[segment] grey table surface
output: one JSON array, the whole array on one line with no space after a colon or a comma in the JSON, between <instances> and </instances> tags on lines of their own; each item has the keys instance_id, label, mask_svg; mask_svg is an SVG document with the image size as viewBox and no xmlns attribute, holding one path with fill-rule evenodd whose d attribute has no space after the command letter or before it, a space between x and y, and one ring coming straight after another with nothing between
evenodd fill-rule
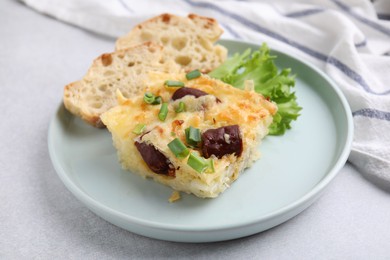
<instances>
[{"instance_id":1,"label":"grey table surface","mask_svg":"<svg viewBox=\"0 0 390 260\"><path fill-rule=\"evenodd\" d=\"M366 180L350 165L346 164L318 201L302 213L287 222L269 230L249 237L225 242L196 244L166 242L143 237L121 229L105 221L90 211L67 190L56 174L49 157L47 145L47 135L49 123L61 101L63 86L72 81L81 78L89 66L92 59L101 53L111 51L115 40L89 33L33 11L16 1L0 0L0 109L1 113L0 130L0 259L56 259L60 258L81 259L153 259L166 258L221 259L390 259L390 193L380 189Z\"/></svg>"}]
</instances>

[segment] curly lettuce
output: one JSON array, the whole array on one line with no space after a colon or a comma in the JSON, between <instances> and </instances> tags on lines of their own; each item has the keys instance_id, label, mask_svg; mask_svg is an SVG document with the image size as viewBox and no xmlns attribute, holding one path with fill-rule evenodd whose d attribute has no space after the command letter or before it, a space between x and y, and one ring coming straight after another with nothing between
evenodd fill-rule
<instances>
[{"instance_id":1,"label":"curly lettuce","mask_svg":"<svg viewBox=\"0 0 390 260\"><path fill-rule=\"evenodd\" d=\"M260 93L265 97L276 103L278 107L278 111L274 117L273 122L269 128L269 135L283 135L287 129L291 129L291 124L293 120L297 120L299 113L302 108L298 105L296 96L292 89L295 84L295 77L290 75L291 69L284 69L279 71L274 62L275 56L271 56L267 44L263 43L259 50L252 52L249 48L241 54L237 53L227 60L220 66L208 74L212 77L219 79L235 87L243 89L245 80L253 80L256 92Z\"/></svg>"}]
</instances>

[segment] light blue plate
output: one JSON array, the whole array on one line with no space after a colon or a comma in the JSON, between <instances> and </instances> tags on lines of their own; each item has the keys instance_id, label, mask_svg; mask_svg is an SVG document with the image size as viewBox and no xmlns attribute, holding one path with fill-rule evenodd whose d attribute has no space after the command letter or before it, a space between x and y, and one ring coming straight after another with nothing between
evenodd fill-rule
<instances>
[{"instance_id":1,"label":"light blue plate","mask_svg":"<svg viewBox=\"0 0 390 260\"><path fill-rule=\"evenodd\" d=\"M262 158L249 169L224 193L216 199L200 199L191 195L184 194L181 200L175 203L168 203L172 190L169 188L121 169L108 130L92 128L67 112L61 104L51 123L49 131L48 142L51 159L59 176L66 186L78 199L99 216L116 225L135 233L159 239L186 242L206 242L233 239L257 233L277 225L293 217L309 206L315 200L343 166L349 154L353 135L353 127L350 109L344 96L335 84L323 73L311 65L278 51L273 51L278 57L276 61L279 67L290 67L297 76L295 88L299 103L303 108L299 121L293 122L293 128L282 137L267 137L261 146ZM229 49L229 53L241 52L248 48L257 49L259 45L241 42L224 40L220 42Z\"/></svg>"}]
</instances>

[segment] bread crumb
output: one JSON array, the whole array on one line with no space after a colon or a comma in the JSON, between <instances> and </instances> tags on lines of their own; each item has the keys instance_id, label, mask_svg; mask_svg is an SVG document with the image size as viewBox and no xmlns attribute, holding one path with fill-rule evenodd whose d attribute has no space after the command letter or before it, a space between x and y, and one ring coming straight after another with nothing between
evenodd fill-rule
<instances>
[{"instance_id":1,"label":"bread crumb","mask_svg":"<svg viewBox=\"0 0 390 260\"><path fill-rule=\"evenodd\" d=\"M176 202L176 201L181 199L180 193L179 192L175 190L174 192L173 190L173 192L168 200L170 203Z\"/></svg>"},{"instance_id":2,"label":"bread crumb","mask_svg":"<svg viewBox=\"0 0 390 260\"><path fill-rule=\"evenodd\" d=\"M111 54L107 53L105 55L104 53L101 57L102 62L103 66L107 66L111 65L112 61L113 61L112 58Z\"/></svg>"}]
</instances>

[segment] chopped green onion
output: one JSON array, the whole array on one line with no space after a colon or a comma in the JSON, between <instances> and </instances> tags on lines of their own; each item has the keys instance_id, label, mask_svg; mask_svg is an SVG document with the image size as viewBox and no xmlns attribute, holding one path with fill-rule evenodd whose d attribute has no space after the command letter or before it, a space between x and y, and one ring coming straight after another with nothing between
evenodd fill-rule
<instances>
[{"instance_id":1,"label":"chopped green onion","mask_svg":"<svg viewBox=\"0 0 390 260\"><path fill-rule=\"evenodd\" d=\"M177 113L184 112L186 108L185 105L185 103L181 101L180 101L178 106L175 111Z\"/></svg>"},{"instance_id":2,"label":"chopped green onion","mask_svg":"<svg viewBox=\"0 0 390 260\"><path fill-rule=\"evenodd\" d=\"M161 96L157 96L157 97L153 94L149 92L146 92L144 95L144 101L149 104L155 105L160 104L162 103L162 99Z\"/></svg>"},{"instance_id":3,"label":"chopped green onion","mask_svg":"<svg viewBox=\"0 0 390 260\"><path fill-rule=\"evenodd\" d=\"M205 159L193 153L191 153L188 159L187 164L192 168L199 173L202 173L207 167Z\"/></svg>"},{"instance_id":4,"label":"chopped green onion","mask_svg":"<svg viewBox=\"0 0 390 260\"><path fill-rule=\"evenodd\" d=\"M161 121L165 121L166 118L168 113L168 103L162 103L158 116L158 117Z\"/></svg>"},{"instance_id":5,"label":"chopped green onion","mask_svg":"<svg viewBox=\"0 0 390 260\"><path fill-rule=\"evenodd\" d=\"M165 85L169 87L184 87L184 83L180 81L166 80L164 84Z\"/></svg>"},{"instance_id":6,"label":"chopped green onion","mask_svg":"<svg viewBox=\"0 0 390 260\"><path fill-rule=\"evenodd\" d=\"M182 158L186 157L189 153L189 151L187 147L179 140L181 139L176 138L168 144L169 149L172 151L177 158Z\"/></svg>"},{"instance_id":7,"label":"chopped green onion","mask_svg":"<svg viewBox=\"0 0 390 260\"><path fill-rule=\"evenodd\" d=\"M201 141L201 139L200 130L191 126L190 127L185 129L185 133L186 139L187 144L192 146L197 147Z\"/></svg>"},{"instance_id":8,"label":"chopped green onion","mask_svg":"<svg viewBox=\"0 0 390 260\"><path fill-rule=\"evenodd\" d=\"M209 159L208 161L207 159L207 166L208 166L205 171L205 173L214 173L215 171L214 165L214 161L213 159Z\"/></svg>"},{"instance_id":9,"label":"chopped green onion","mask_svg":"<svg viewBox=\"0 0 390 260\"><path fill-rule=\"evenodd\" d=\"M203 173L203 172L207 173L211 173L214 172L214 164L212 159L208 160L205 159L194 153L191 153L187 161L187 165L188 165L192 168L199 173Z\"/></svg>"},{"instance_id":10,"label":"chopped green onion","mask_svg":"<svg viewBox=\"0 0 390 260\"><path fill-rule=\"evenodd\" d=\"M135 134L139 135L143 133L146 127L146 125L144 124L137 124L133 130L132 132Z\"/></svg>"},{"instance_id":11,"label":"chopped green onion","mask_svg":"<svg viewBox=\"0 0 390 260\"><path fill-rule=\"evenodd\" d=\"M162 99L161 96L157 96L153 102L150 104L154 105L161 104L162 103Z\"/></svg>"},{"instance_id":12,"label":"chopped green onion","mask_svg":"<svg viewBox=\"0 0 390 260\"><path fill-rule=\"evenodd\" d=\"M154 102L155 98L154 94L150 93L151 92L146 92L144 95L144 101L149 104L152 104Z\"/></svg>"},{"instance_id":13,"label":"chopped green onion","mask_svg":"<svg viewBox=\"0 0 390 260\"><path fill-rule=\"evenodd\" d=\"M194 70L186 74L186 78L189 80L197 78L201 76L201 72L197 69L195 70Z\"/></svg>"}]
</instances>

